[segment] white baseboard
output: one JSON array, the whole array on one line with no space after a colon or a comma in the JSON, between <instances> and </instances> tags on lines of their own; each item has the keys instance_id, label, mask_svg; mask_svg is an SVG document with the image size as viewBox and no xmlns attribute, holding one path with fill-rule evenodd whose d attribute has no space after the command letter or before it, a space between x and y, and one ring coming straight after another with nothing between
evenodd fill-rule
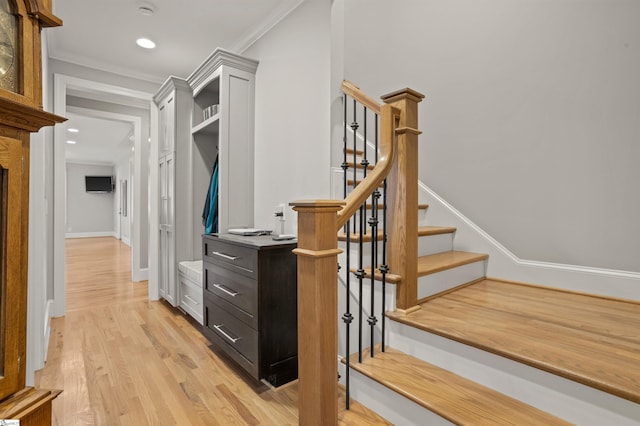
<instances>
[{"instance_id":1,"label":"white baseboard","mask_svg":"<svg viewBox=\"0 0 640 426\"><path fill-rule=\"evenodd\" d=\"M44 318L44 324L43 347L43 360L46 364L48 352L48 347L50 339L51 329L51 321L53 305L53 300L49 299L46 304Z\"/></svg>"},{"instance_id":2,"label":"white baseboard","mask_svg":"<svg viewBox=\"0 0 640 426\"><path fill-rule=\"evenodd\" d=\"M128 246L130 247L131 246L131 242L129 238L130 237L124 237L124 235L121 239L122 243L123 243Z\"/></svg>"},{"instance_id":3,"label":"white baseboard","mask_svg":"<svg viewBox=\"0 0 640 426\"><path fill-rule=\"evenodd\" d=\"M133 271L132 282L137 282L144 281L149 279L149 268L142 268L144 269L140 269L137 271Z\"/></svg>"},{"instance_id":4,"label":"white baseboard","mask_svg":"<svg viewBox=\"0 0 640 426\"><path fill-rule=\"evenodd\" d=\"M91 232L71 233L67 233L65 234L65 238L85 238L106 237L110 237L117 238L117 234L115 232L111 231L101 231L99 232Z\"/></svg>"}]
</instances>

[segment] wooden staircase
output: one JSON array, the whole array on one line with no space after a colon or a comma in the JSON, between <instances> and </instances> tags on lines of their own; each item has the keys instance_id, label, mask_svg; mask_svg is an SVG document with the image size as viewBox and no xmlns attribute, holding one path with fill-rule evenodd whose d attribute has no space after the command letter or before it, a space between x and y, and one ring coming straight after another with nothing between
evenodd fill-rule
<instances>
[{"instance_id":1,"label":"wooden staircase","mask_svg":"<svg viewBox=\"0 0 640 426\"><path fill-rule=\"evenodd\" d=\"M511 368L517 362L525 370L530 367L557 378L552 380L558 387L567 386L561 378L577 383L576 389L586 386L595 390L593 398L599 398L606 393L623 406L618 424L640 424L640 303L571 292L535 285L487 278L483 274L468 281L435 282L436 290L417 290L428 296L420 298L418 308L408 311L391 309L386 316L395 323L388 335L389 345L383 354L378 344L375 357L369 357L367 349L360 363L357 354L350 354L350 366L361 376L358 380L362 387L371 388L374 382L412 402L389 417L403 424L420 424L426 421L423 412L413 419L406 412L425 410L455 424L517 425L524 424L572 424L533 405L551 406L544 398L529 398L522 389L515 392L499 381L520 380L517 376L496 381L490 377L474 379L482 374L467 374L469 359L452 367L447 356L433 356L418 343L422 339L429 341L431 335L458 343L460 347L475 348L481 353L480 358L490 355L494 362ZM417 238L423 241L417 262L418 278L456 269L478 262L489 262L488 255L454 250L453 236L457 230L452 227L419 225ZM451 233L451 244L445 251L429 252L429 247L443 244L430 244L428 238ZM605 424L610 420L597 412L591 421L584 420L594 414L574 416L577 424ZM386 276L388 284L402 285L402 277L392 272ZM427 424L439 424L440 419L430 419ZM365 268L365 277L371 277L371 268ZM347 241L342 231L338 237L341 242ZM351 242L359 242L358 235L352 235ZM382 275L376 270L375 279L380 280ZM372 241L369 234L364 241ZM382 239L380 230L377 240Z\"/></svg>"},{"instance_id":2,"label":"wooden staircase","mask_svg":"<svg viewBox=\"0 0 640 426\"><path fill-rule=\"evenodd\" d=\"M384 305L378 299L375 311L385 311L390 327L385 331L377 329L377 335L384 334L387 345L384 350L373 341L373 351L367 349L361 354L343 354L342 363L351 365L351 397L395 424L552 425L556 424L615 425L640 425L640 302L617 300L487 277L488 255L458 250L454 247L455 227L428 225L427 203L418 203L417 195L407 195L396 189L389 206L394 208L403 198L421 214L396 212L389 230L393 254L402 256L413 251L415 261L404 258L384 276L393 294ZM337 232L338 246L326 243L324 237L307 238L305 244L314 243L315 256L325 259L329 270L340 252L333 247L347 251L361 243L382 240L382 231L361 235ZM355 180L353 168L347 172L351 183L359 192L367 181L363 176L371 167L357 167ZM321 211L327 217L329 203L320 202L296 208ZM364 266L365 294L372 274L375 280L382 280L382 274ZM316 289L315 300L334 299L333 291ZM317 322L318 334L327 318L339 318L343 313L333 311ZM357 274L356 268L342 271L338 294L344 293L344 274ZM347 150L350 157L364 155L366 146ZM398 239L415 248L406 251L398 250ZM316 276L316 287L327 286L327 274L322 281ZM406 218L416 218L416 223L409 226L401 221ZM330 208L340 213L343 208L336 201ZM335 226L334 220L323 219L323 226ZM299 245L301 255L310 256L308 249ZM397 185L405 190L413 188L405 182ZM313 223L304 215L302 227ZM331 370L331 357L327 357L325 367ZM416 130L397 132L418 135ZM315 387L301 376L312 391ZM298 312L307 312L301 303ZM315 405L316 413L325 408ZM345 378L344 365L339 372ZM305 423L316 414L308 414ZM376 107L368 100L367 108ZM397 169L390 178L397 179ZM414 92L407 96L418 99Z\"/></svg>"}]
</instances>

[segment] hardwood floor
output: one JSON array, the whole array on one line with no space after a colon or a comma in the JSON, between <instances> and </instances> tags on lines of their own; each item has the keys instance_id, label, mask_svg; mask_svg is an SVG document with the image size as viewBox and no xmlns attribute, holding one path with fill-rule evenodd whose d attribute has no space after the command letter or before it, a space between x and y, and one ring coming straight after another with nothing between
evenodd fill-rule
<instances>
[{"instance_id":1,"label":"hardwood floor","mask_svg":"<svg viewBox=\"0 0 640 426\"><path fill-rule=\"evenodd\" d=\"M147 282L135 283L130 282L130 252L127 246L112 238L67 239L67 316L53 319L47 364L36 376L37 387L64 389L62 394L53 403L53 424L67 426L106 425L294 425L298 423L296 382L277 389L271 388L250 378L222 353L213 348L188 318L165 303L147 301ZM389 424L382 419L353 402L351 411L339 413L339 424Z\"/></svg>"},{"instance_id":2,"label":"hardwood floor","mask_svg":"<svg viewBox=\"0 0 640 426\"><path fill-rule=\"evenodd\" d=\"M401 322L532 366L640 404L640 303L603 298L490 279L486 279L423 303L421 309L405 316L394 314L388 316Z\"/></svg>"}]
</instances>

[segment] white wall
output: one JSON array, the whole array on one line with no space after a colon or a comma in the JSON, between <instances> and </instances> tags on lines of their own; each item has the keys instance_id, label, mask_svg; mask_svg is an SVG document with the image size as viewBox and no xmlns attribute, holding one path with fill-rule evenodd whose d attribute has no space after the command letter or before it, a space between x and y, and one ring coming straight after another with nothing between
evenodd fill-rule
<instances>
[{"instance_id":1,"label":"white wall","mask_svg":"<svg viewBox=\"0 0 640 426\"><path fill-rule=\"evenodd\" d=\"M296 216L287 203L301 199L328 198L330 193L330 138L329 125L330 83L330 2L322 0L307 0L242 54L260 61L256 74L255 145L255 226L273 228L279 225L274 218L274 207L279 204L285 204L286 233L297 233Z\"/></svg>"},{"instance_id":2,"label":"white wall","mask_svg":"<svg viewBox=\"0 0 640 426\"><path fill-rule=\"evenodd\" d=\"M114 235L115 229L114 221L115 201L115 193L92 193L86 192L85 183L85 176L115 176L114 167L97 165L72 163L67 162L67 211L66 230L67 236L101 236Z\"/></svg>"},{"instance_id":3,"label":"white wall","mask_svg":"<svg viewBox=\"0 0 640 426\"><path fill-rule=\"evenodd\" d=\"M344 75L374 97L408 86L428 95L420 107L420 179L519 257L523 259L640 272L640 192L635 187L640 180L640 169L635 164L640 156L640 43L640 3L633 0L538 1L518 0L471 1L399 0L391 3L381 0L348 0L344 6Z\"/></svg>"}]
</instances>

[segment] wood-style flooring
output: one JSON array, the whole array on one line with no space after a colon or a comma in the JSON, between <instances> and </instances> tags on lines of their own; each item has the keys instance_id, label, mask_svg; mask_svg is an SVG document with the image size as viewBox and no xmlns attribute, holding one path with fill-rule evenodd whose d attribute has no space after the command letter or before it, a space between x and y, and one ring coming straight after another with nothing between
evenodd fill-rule
<instances>
[{"instance_id":1,"label":"wood-style flooring","mask_svg":"<svg viewBox=\"0 0 640 426\"><path fill-rule=\"evenodd\" d=\"M104 425L296 425L298 421L296 382L274 389L255 381L240 370L222 353L213 348L189 318L164 302L148 301L146 282L134 283L130 281L130 249L114 238L91 238L87 239L68 239L66 243L67 273L67 316L52 320L48 358L45 368L36 374L36 385L43 388L62 389L63 393L53 402L53 424L69 426ZM352 403L350 412L339 411L339 425L389 424L357 404Z\"/></svg>"},{"instance_id":2,"label":"wood-style flooring","mask_svg":"<svg viewBox=\"0 0 640 426\"><path fill-rule=\"evenodd\" d=\"M532 366L640 404L640 302L616 300L491 279L485 279L423 303L420 309L408 315L388 314L392 319Z\"/></svg>"}]
</instances>

